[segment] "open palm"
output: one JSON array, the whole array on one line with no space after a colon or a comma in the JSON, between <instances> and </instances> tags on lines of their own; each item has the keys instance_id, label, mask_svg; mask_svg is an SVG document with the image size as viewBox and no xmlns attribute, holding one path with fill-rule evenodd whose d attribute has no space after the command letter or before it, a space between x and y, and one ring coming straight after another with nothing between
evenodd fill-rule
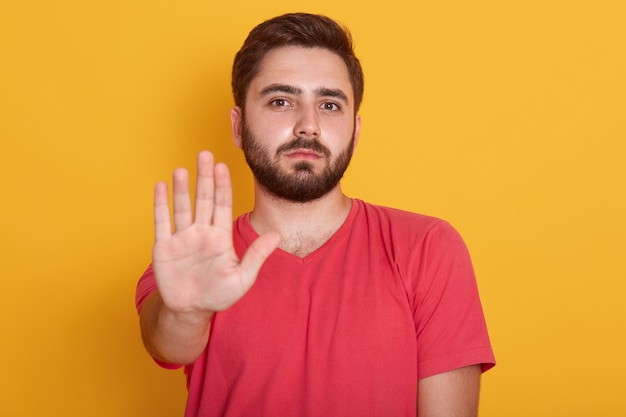
<instances>
[{"instance_id":1,"label":"open palm","mask_svg":"<svg viewBox=\"0 0 626 417\"><path fill-rule=\"evenodd\" d=\"M244 295L253 284L263 262L279 244L280 236L273 232L262 235L250 246L241 261L235 253L232 235L232 189L228 168L222 164L214 165L212 154L204 150L198 156L198 167L194 214L192 210L188 184L188 172L179 168L173 174L173 202L174 232L171 224L167 185L162 181L155 186L154 208L155 228L155 242L153 250L153 268L158 288L164 303L174 311L185 313L221 311L230 307Z\"/></svg>"}]
</instances>

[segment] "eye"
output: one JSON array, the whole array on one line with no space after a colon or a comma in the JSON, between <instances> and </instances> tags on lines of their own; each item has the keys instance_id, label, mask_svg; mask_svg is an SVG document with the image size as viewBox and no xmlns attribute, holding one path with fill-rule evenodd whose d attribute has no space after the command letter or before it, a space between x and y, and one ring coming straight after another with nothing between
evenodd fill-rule
<instances>
[{"instance_id":1,"label":"eye","mask_svg":"<svg viewBox=\"0 0 626 417\"><path fill-rule=\"evenodd\" d=\"M280 98L276 99L275 99L270 102L270 105L274 107L284 107L289 105L289 103L286 99Z\"/></svg>"},{"instance_id":2,"label":"eye","mask_svg":"<svg viewBox=\"0 0 626 417\"><path fill-rule=\"evenodd\" d=\"M324 102L322 105L322 109L328 111L337 111L341 109L341 108L337 103L333 102Z\"/></svg>"}]
</instances>

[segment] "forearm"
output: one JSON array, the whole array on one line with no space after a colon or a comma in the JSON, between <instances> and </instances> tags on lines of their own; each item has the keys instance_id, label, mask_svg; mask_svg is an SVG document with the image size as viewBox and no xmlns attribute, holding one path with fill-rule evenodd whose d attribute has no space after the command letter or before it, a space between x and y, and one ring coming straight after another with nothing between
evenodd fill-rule
<instances>
[{"instance_id":1,"label":"forearm","mask_svg":"<svg viewBox=\"0 0 626 417\"><path fill-rule=\"evenodd\" d=\"M209 338L210 322L212 314L208 313L204 314L177 313L169 309L163 302L159 292L155 291L143 303L140 313L140 324L143 342L147 350L154 358L167 363L183 365L191 363L196 360L205 348Z\"/></svg>"},{"instance_id":2,"label":"forearm","mask_svg":"<svg viewBox=\"0 0 626 417\"><path fill-rule=\"evenodd\" d=\"M480 365L472 365L422 379L418 384L418 401L417 408L419 417L476 417L478 413L478 405L480 386L480 378L481 374Z\"/></svg>"}]
</instances>

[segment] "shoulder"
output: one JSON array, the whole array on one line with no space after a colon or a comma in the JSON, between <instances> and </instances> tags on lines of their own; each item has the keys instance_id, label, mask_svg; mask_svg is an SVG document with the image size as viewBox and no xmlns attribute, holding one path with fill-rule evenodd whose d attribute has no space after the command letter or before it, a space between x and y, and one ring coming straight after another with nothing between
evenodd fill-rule
<instances>
[{"instance_id":1,"label":"shoulder","mask_svg":"<svg viewBox=\"0 0 626 417\"><path fill-rule=\"evenodd\" d=\"M394 248L392 253L412 259L418 254L423 255L441 253L462 253L467 251L464 241L456 229L446 220L431 216L373 204L357 200L353 200L357 207L357 212L354 225L356 229L367 230L369 238L382 243L389 248Z\"/></svg>"},{"instance_id":2,"label":"shoulder","mask_svg":"<svg viewBox=\"0 0 626 417\"><path fill-rule=\"evenodd\" d=\"M253 242L259 237L250 222L250 213L247 212L237 217L233 222L233 242L236 252L239 257L242 257L249 246Z\"/></svg>"},{"instance_id":3,"label":"shoulder","mask_svg":"<svg viewBox=\"0 0 626 417\"><path fill-rule=\"evenodd\" d=\"M373 204L359 200L354 200L354 204L357 205L357 219L360 221L366 221L371 225L375 225L392 228L397 231L412 234L426 235L433 233L439 233L454 232L454 228L446 221L440 218L427 215L389 207Z\"/></svg>"}]
</instances>

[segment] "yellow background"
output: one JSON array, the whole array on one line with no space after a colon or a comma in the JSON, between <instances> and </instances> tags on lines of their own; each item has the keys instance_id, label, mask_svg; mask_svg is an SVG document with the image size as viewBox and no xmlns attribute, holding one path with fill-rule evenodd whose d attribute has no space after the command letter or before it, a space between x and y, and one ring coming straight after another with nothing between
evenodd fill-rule
<instances>
[{"instance_id":1,"label":"yellow background","mask_svg":"<svg viewBox=\"0 0 626 417\"><path fill-rule=\"evenodd\" d=\"M186 391L182 373L158 369L144 352L139 337L133 297L136 281L150 260L152 237L152 187L178 166L193 167L197 150L208 148L231 166L235 183L236 215L251 208L251 178L237 149L231 143L228 114L231 104L229 73L233 55L253 25L274 15L297 10L326 13L351 27L366 75L362 138L344 184L347 193L374 202L446 218L461 231L473 255L498 366L484 376L480 416L626 416L626 272L626 121L626 11L623 0L437 1L243 1L237 2L137 0L2 1L0 8L0 133L1 205L0 416L181 416Z\"/></svg>"}]
</instances>

